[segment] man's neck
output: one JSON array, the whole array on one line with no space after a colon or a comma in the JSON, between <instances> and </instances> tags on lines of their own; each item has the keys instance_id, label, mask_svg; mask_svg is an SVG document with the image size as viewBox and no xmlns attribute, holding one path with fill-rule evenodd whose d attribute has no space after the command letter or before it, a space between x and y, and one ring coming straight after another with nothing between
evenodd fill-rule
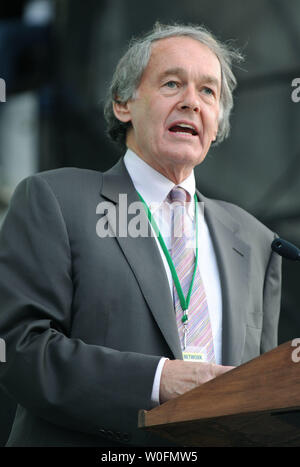
<instances>
[{"instance_id":1,"label":"man's neck","mask_svg":"<svg viewBox=\"0 0 300 467\"><path fill-rule=\"evenodd\" d=\"M132 151L141 159L147 164L155 170L171 181L176 185L178 185L188 178L193 171L193 167L188 167L183 165L177 164L169 165L156 163L155 161L150 161L141 154L135 149L131 148L128 145L128 149Z\"/></svg>"}]
</instances>

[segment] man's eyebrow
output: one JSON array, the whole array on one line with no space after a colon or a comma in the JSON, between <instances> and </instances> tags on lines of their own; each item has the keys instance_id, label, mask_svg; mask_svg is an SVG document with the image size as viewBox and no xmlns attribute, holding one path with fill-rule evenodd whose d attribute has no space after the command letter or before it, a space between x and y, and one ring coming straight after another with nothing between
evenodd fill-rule
<instances>
[{"instance_id":1,"label":"man's eyebrow","mask_svg":"<svg viewBox=\"0 0 300 467\"><path fill-rule=\"evenodd\" d=\"M218 88L220 85L220 81L216 78L210 75L202 75L201 78L203 81L217 86Z\"/></svg>"},{"instance_id":2,"label":"man's eyebrow","mask_svg":"<svg viewBox=\"0 0 300 467\"><path fill-rule=\"evenodd\" d=\"M182 75L186 75L186 71L182 68L178 67L174 67L166 70L159 75L159 78L162 79L166 78L167 76L174 75L178 75L178 76ZM220 88L220 83L218 79L213 76L205 74L202 74L199 76L199 80L215 85Z\"/></svg>"},{"instance_id":3,"label":"man's eyebrow","mask_svg":"<svg viewBox=\"0 0 300 467\"><path fill-rule=\"evenodd\" d=\"M178 67L174 67L166 70L160 74L160 78L162 79L166 77L166 76L173 75L180 75L185 74L185 70L182 68Z\"/></svg>"}]
</instances>

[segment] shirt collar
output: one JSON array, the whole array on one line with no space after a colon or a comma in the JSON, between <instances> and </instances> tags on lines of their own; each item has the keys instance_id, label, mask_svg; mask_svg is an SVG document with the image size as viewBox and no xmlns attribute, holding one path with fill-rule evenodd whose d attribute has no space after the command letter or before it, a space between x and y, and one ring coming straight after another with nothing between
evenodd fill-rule
<instances>
[{"instance_id":1,"label":"shirt collar","mask_svg":"<svg viewBox=\"0 0 300 467\"><path fill-rule=\"evenodd\" d=\"M137 191L138 191L153 213L165 200L169 192L174 188L175 184L166 177L154 169L130 149L128 149L124 157L124 162L127 170ZM193 219L194 211L194 202L193 202L195 191L195 182L194 171L192 171L190 175L182 182L178 186L182 187L190 194L192 202L188 205L188 213Z\"/></svg>"}]
</instances>

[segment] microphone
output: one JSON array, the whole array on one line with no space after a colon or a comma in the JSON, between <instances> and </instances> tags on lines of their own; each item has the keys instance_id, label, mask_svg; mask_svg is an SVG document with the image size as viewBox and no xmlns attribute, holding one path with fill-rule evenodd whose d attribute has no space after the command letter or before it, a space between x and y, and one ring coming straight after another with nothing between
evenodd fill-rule
<instances>
[{"instance_id":1,"label":"microphone","mask_svg":"<svg viewBox=\"0 0 300 467\"><path fill-rule=\"evenodd\" d=\"M296 261L300 261L300 249L291 243L281 238L277 238L275 239L274 239L271 245L272 250L281 256L288 259Z\"/></svg>"}]
</instances>

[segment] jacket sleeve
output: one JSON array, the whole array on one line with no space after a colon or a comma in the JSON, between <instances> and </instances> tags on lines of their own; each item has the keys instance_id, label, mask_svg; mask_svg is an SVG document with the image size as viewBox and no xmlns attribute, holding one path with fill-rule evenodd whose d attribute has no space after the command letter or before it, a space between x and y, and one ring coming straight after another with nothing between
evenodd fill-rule
<instances>
[{"instance_id":1,"label":"jacket sleeve","mask_svg":"<svg viewBox=\"0 0 300 467\"><path fill-rule=\"evenodd\" d=\"M275 348L278 344L278 326L281 304L281 272L282 258L276 253L272 251L269 261L266 272L264 284L263 309L263 325L261 341L261 354Z\"/></svg>"},{"instance_id":2,"label":"jacket sleeve","mask_svg":"<svg viewBox=\"0 0 300 467\"><path fill-rule=\"evenodd\" d=\"M0 336L6 342L6 363L0 363L0 383L15 399L18 403L36 415L60 426L97 435L104 428L129 433L136 433L138 408L151 409L151 391L155 373L160 357L129 352L121 352L109 348L88 344L79 339L71 338L73 285L72 280L72 260L67 229L57 200L46 180L37 174L21 182L16 190L0 233Z\"/></svg>"}]
</instances>

